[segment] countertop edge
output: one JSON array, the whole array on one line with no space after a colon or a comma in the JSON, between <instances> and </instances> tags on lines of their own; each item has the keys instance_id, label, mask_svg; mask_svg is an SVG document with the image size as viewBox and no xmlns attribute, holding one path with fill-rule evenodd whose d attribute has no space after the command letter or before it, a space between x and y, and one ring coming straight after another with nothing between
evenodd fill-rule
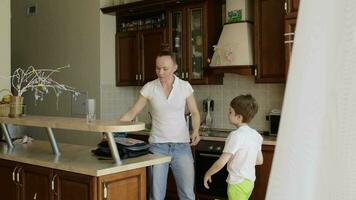
<instances>
[{"instance_id":1,"label":"countertop edge","mask_svg":"<svg viewBox=\"0 0 356 200\"><path fill-rule=\"evenodd\" d=\"M52 154L52 151L49 142L43 141L36 141L31 144L16 144L13 149L8 149L6 143L0 143L0 159L12 161L43 167L60 170L97 177L144 167L169 162L171 157L163 155L157 155L149 154L133 158L123 159L121 165L113 163L113 160L100 160L91 154L90 150L96 148L96 147L60 143L59 145L62 152L60 156Z\"/></svg>"},{"instance_id":2,"label":"countertop edge","mask_svg":"<svg viewBox=\"0 0 356 200\"><path fill-rule=\"evenodd\" d=\"M264 136L262 135L263 139L264 137L263 144L264 145L276 145L276 140L278 139L274 136ZM226 140L227 139L223 137L219 137L205 136L202 135L200 136L201 140L212 141L218 141L225 142ZM131 135L129 134L140 135L145 135L149 136L150 134L149 132L143 131L139 131L137 132L131 132L127 134Z\"/></svg>"}]
</instances>

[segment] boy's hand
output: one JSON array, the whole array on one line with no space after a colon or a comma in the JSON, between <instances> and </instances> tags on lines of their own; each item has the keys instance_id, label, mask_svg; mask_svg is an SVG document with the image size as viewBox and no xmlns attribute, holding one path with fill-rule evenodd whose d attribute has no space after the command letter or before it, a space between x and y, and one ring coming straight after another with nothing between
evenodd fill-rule
<instances>
[{"instance_id":1,"label":"boy's hand","mask_svg":"<svg viewBox=\"0 0 356 200\"><path fill-rule=\"evenodd\" d=\"M207 175L207 174L205 174L204 179L204 187L207 189L209 189L208 181L210 184L212 182L211 178L212 177Z\"/></svg>"}]
</instances>

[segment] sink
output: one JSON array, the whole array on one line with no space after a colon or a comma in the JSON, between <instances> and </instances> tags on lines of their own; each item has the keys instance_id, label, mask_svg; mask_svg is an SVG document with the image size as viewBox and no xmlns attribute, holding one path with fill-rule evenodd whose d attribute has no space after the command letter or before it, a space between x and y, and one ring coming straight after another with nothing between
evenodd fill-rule
<instances>
[{"instance_id":1,"label":"sink","mask_svg":"<svg viewBox=\"0 0 356 200\"><path fill-rule=\"evenodd\" d=\"M200 132L202 133L202 136L215 137L221 137L225 138L229 135L231 131L229 130L207 130L209 131L204 131Z\"/></svg>"}]
</instances>

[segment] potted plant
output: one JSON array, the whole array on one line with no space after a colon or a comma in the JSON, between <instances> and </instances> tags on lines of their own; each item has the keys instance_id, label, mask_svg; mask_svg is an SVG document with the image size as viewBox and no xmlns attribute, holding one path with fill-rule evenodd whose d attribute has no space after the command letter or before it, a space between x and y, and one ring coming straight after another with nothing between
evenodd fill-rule
<instances>
[{"instance_id":1,"label":"potted plant","mask_svg":"<svg viewBox=\"0 0 356 200\"><path fill-rule=\"evenodd\" d=\"M58 106L58 99L59 95L63 92L72 92L74 96L79 96L79 92L75 91L72 87L59 83L51 78L54 73L58 73L62 69L71 67L68 64L67 66L61 67L54 69L35 69L32 65L25 70L21 68L16 69L10 77L12 87L15 95L11 96L10 107L10 117L18 117L22 115L23 109L23 94L28 91L33 91L34 93L35 101L40 100L42 101L45 95L48 94L51 89L57 97L57 108Z\"/></svg>"}]
</instances>

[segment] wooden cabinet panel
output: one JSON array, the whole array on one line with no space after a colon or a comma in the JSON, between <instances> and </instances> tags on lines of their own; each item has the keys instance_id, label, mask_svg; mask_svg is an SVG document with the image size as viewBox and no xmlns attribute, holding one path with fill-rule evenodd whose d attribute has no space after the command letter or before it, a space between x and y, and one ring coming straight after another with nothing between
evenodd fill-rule
<instances>
[{"instance_id":1,"label":"wooden cabinet panel","mask_svg":"<svg viewBox=\"0 0 356 200\"><path fill-rule=\"evenodd\" d=\"M286 68L285 66L286 72L287 75L288 73L289 65L294 41L295 28L296 24L296 19L289 19L285 20L285 35L284 33L285 39L284 43L285 45L285 62Z\"/></svg>"},{"instance_id":2,"label":"wooden cabinet panel","mask_svg":"<svg viewBox=\"0 0 356 200\"><path fill-rule=\"evenodd\" d=\"M54 170L54 174L53 179L55 182L53 190L55 190L54 195L54 199L57 200L71 199L80 200L95 200L97 195L96 186L96 179L95 177L79 174L57 170Z\"/></svg>"},{"instance_id":3,"label":"wooden cabinet panel","mask_svg":"<svg viewBox=\"0 0 356 200\"><path fill-rule=\"evenodd\" d=\"M285 13L284 8L284 0L256 0L255 3L255 60L257 71L256 78L256 82L261 83L274 83L285 82L285 70L284 47L284 17Z\"/></svg>"},{"instance_id":4,"label":"wooden cabinet panel","mask_svg":"<svg viewBox=\"0 0 356 200\"><path fill-rule=\"evenodd\" d=\"M160 47L163 42L164 44L164 34L165 32L163 28L157 29L130 32L118 33L116 39L117 58L116 75L117 86L129 86L142 85L147 82L153 80L158 76L156 76L155 67L156 67L155 62L156 58L160 51Z\"/></svg>"},{"instance_id":5,"label":"wooden cabinet panel","mask_svg":"<svg viewBox=\"0 0 356 200\"><path fill-rule=\"evenodd\" d=\"M105 199L126 200L146 200L146 170L147 169L143 168L127 171L116 174L105 176L99 177L99 182L98 199L101 200Z\"/></svg>"},{"instance_id":6,"label":"wooden cabinet panel","mask_svg":"<svg viewBox=\"0 0 356 200\"><path fill-rule=\"evenodd\" d=\"M51 195L51 190L50 186L52 174L52 169L41 167L30 165L24 165L24 166L20 168L20 180L19 180L22 190L21 194L22 198L19 199L50 199Z\"/></svg>"},{"instance_id":7,"label":"wooden cabinet panel","mask_svg":"<svg viewBox=\"0 0 356 200\"><path fill-rule=\"evenodd\" d=\"M138 53L139 51L139 43L137 34L134 32L127 32L121 33L116 34L116 54L117 52L116 61L116 86L129 85L139 85L139 80L138 80L140 61Z\"/></svg>"},{"instance_id":8,"label":"wooden cabinet panel","mask_svg":"<svg viewBox=\"0 0 356 200\"><path fill-rule=\"evenodd\" d=\"M284 17L289 18L296 18L298 13L299 4L300 0L286 0L285 4L286 16Z\"/></svg>"},{"instance_id":9,"label":"wooden cabinet panel","mask_svg":"<svg viewBox=\"0 0 356 200\"><path fill-rule=\"evenodd\" d=\"M17 184L13 178L15 175L15 173L16 163L14 162L4 160L0 160L0 191L1 199L12 200L17 200L18 198L18 194Z\"/></svg>"},{"instance_id":10,"label":"wooden cabinet panel","mask_svg":"<svg viewBox=\"0 0 356 200\"><path fill-rule=\"evenodd\" d=\"M116 86L142 85L156 78L155 67L155 60L160 50L160 45L167 42L168 39L171 49L177 53L178 70L176 75L183 79L190 81L193 84L222 84L222 76L216 76L208 73L208 57L213 55L213 46L217 43L222 27L222 7L220 1L212 0L167 1L159 0L155 0L145 4L139 3L130 4L119 6L117 13L116 60ZM110 11L114 11L111 9L104 9L103 12ZM179 16L175 14L179 11ZM178 20L176 25L174 20ZM168 33L168 38L164 34ZM166 15L168 19L166 22ZM179 31L179 38L177 34Z\"/></svg>"},{"instance_id":11,"label":"wooden cabinet panel","mask_svg":"<svg viewBox=\"0 0 356 200\"><path fill-rule=\"evenodd\" d=\"M164 33L163 29L153 29L155 30L150 30L142 32L141 37L141 45L142 43L141 51L140 56L141 54L142 66L142 73L143 78L142 82L143 84L153 80L157 78L156 71L156 57L159 55L160 51L161 44L164 43Z\"/></svg>"},{"instance_id":12,"label":"wooden cabinet panel","mask_svg":"<svg viewBox=\"0 0 356 200\"><path fill-rule=\"evenodd\" d=\"M108 199L123 200L145 200L147 195L146 184L146 168L141 168L117 173L100 177L96 177L42 167L24 164L0 159L0 193L1 199L12 200L34 199L45 200L100 200Z\"/></svg>"},{"instance_id":13,"label":"wooden cabinet panel","mask_svg":"<svg viewBox=\"0 0 356 200\"><path fill-rule=\"evenodd\" d=\"M275 145L263 145L262 148L263 155L264 159L264 161L263 165L256 166L256 179L254 189L252 194L250 198L252 200L264 200L265 198L266 193L268 184L269 177L272 164L273 157Z\"/></svg>"}]
</instances>

